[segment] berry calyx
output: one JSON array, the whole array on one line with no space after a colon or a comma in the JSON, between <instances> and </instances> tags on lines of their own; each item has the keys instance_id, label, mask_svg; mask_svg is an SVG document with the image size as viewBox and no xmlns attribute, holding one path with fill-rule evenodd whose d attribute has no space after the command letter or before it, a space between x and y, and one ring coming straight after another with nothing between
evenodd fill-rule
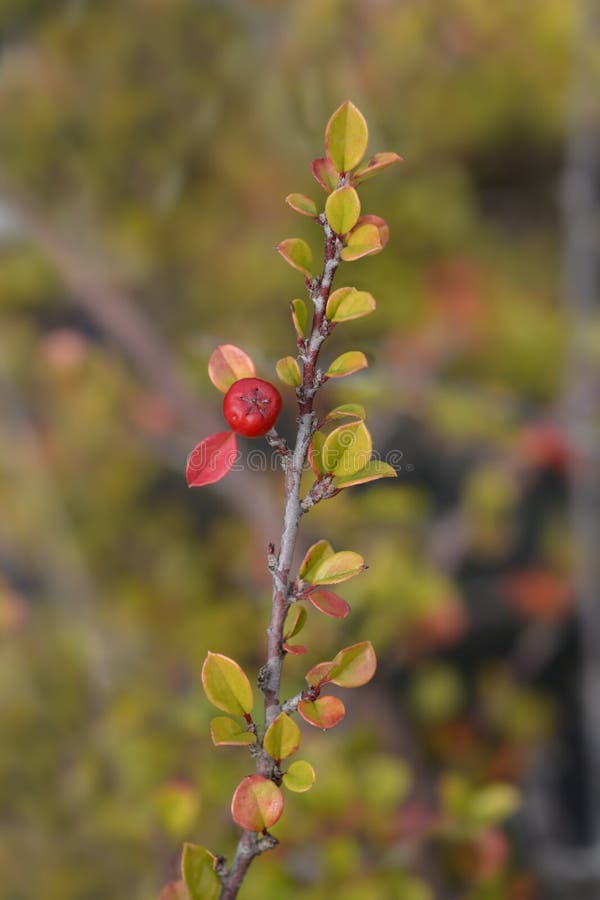
<instances>
[{"instance_id":1,"label":"berry calyx","mask_svg":"<svg viewBox=\"0 0 600 900\"><path fill-rule=\"evenodd\" d=\"M245 437L256 437L266 434L273 426L279 414L281 407L281 397L276 387L269 382L258 378L251 377L241 379L233 383L225 395L223 402L223 413L227 422L235 433Z\"/></svg>"}]
</instances>

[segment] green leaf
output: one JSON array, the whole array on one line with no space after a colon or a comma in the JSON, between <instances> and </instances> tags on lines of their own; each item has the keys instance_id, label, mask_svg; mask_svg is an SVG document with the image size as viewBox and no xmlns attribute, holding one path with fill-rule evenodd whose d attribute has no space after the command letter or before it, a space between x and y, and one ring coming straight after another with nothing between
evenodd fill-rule
<instances>
[{"instance_id":1,"label":"green leaf","mask_svg":"<svg viewBox=\"0 0 600 900\"><path fill-rule=\"evenodd\" d=\"M208 363L208 371L210 379L215 387L221 392L226 393L231 385L239 379L255 376L255 366L250 356L238 347L231 344L218 345L211 356Z\"/></svg>"},{"instance_id":2,"label":"green leaf","mask_svg":"<svg viewBox=\"0 0 600 900\"><path fill-rule=\"evenodd\" d=\"M308 617L307 610L301 605L297 603L293 603L288 611L285 622L283 631L284 637L286 641L300 633L304 627Z\"/></svg>"},{"instance_id":3,"label":"green leaf","mask_svg":"<svg viewBox=\"0 0 600 900\"><path fill-rule=\"evenodd\" d=\"M404 159L394 152L381 152L376 154L354 172L352 179L352 184L359 184L378 174L382 171L389 167L402 162Z\"/></svg>"},{"instance_id":4,"label":"green leaf","mask_svg":"<svg viewBox=\"0 0 600 900\"><path fill-rule=\"evenodd\" d=\"M210 727L212 741L217 746L242 746L252 744L256 742L256 735L251 732L249 732L236 721L228 717L216 717L211 720Z\"/></svg>"},{"instance_id":5,"label":"green leaf","mask_svg":"<svg viewBox=\"0 0 600 900\"><path fill-rule=\"evenodd\" d=\"M365 467L350 475L344 476L336 479L334 483L336 488L343 489L359 484L390 477L397 477L397 473L392 466L382 461L376 460L371 460Z\"/></svg>"},{"instance_id":6,"label":"green leaf","mask_svg":"<svg viewBox=\"0 0 600 900\"><path fill-rule=\"evenodd\" d=\"M370 460L372 452L372 437L363 421L340 426L331 432L324 443L321 456L323 465L326 471L340 477L350 476L364 468Z\"/></svg>"},{"instance_id":7,"label":"green leaf","mask_svg":"<svg viewBox=\"0 0 600 900\"><path fill-rule=\"evenodd\" d=\"M305 721L314 726L326 730L335 727L343 718L345 714L345 707L342 701L338 698L334 696L323 696L314 701L301 700L298 706L298 712Z\"/></svg>"},{"instance_id":8,"label":"green leaf","mask_svg":"<svg viewBox=\"0 0 600 900\"><path fill-rule=\"evenodd\" d=\"M362 257L380 252L383 248L379 230L376 225L369 223L360 224L348 235L345 246L341 252L341 258L346 261L352 261Z\"/></svg>"},{"instance_id":9,"label":"green leaf","mask_svg":"<svg viewBox=\"0 0 600 900\"><path fill-rule=\"evenodd\" d=\"M236 715L250 714L253 707L253 692L249 681L245 673L237 662L221 654L209 652L202 667L202 683L207 697L212 704L225 712Z\"/></svg>"},{"instance_id":10,"label":"green leaf","mask_svg":"<svg viewBox=\"0 0 600 900\"><path fill-rule=\"evenodd\" d=\"M253 832L260 832L269 828L278 821L283 811L284 804L283 795L277 786L271 781L263 776L257 774L246 776L237 787L232 798L231 809L233 819L241 827Z\"/></svg>"},{"instance_id":11,"label":"green leaf","mask_svg":"<svg viewBox=\"0 0 600 900\"><path fill-rule=\"evenodd\" d=\"M276 362L276 371L279 378L283 383L289 386L296 387L302 384L302 377L297 360L291 356L286 356Z\"/></svg>"},{"instance_id":12,"label":"green leaf","mask_svg":"<svg viewBox=\"0 0 600 900\"><path fill-rule=\"evenodd\" d=\"M312 199L300 193L292 193L285 198L285 202L295 211L303 215L314 218L318 216L318 212L316 204Z\"/></svg>"},{"instance_id":13,"label":"green leaf","mask_svg":"<svg viewBox=\"0 0 600 900\"><path fill-rule=\"evenodd\" d=\"M221 893L221 882L213 867L217 858L204 847L185 842L183 851L181 864L183 880L188 889L191 900L218 900Z\"/></svg>"},{"instance_id":14,"label":"green leaf","mask_svg":"<svg viewBox=\"0 0 600 900\"><path fill-rule=\"evenodd\" d=\"M310 546L306 553L299 568L299 577L306 581L310 581L309 574L323 561L333 556L335 552L330 543L326 540L321 540Z\"/></svg>"},{"instance_id":15,"label":"green leaf","mask_svg":"<svg viewBox=\"0 0 600 900\"><path fill-rule=\"evenodd\" d=\"M308 244L303 239L297 238L290 238L279 243L275 248L286 261L293 267L301 272L308 278L312 278L312 252Z\"/></svg>"},{"instance_id":16,"label":"green leaf","mask_svg":"<svg viewBox=\"0 0 600 900\"><path fill-rule=\"evenodd\" d=\"M359 291L353 287L342 287L331 294L327 303L326 315L329 320L338 323L357 319L368 315L376 309L376 301L369 292Z\"/></svg>"},{"instance_id":17,"label":"green leaf","mask_svg":"<svg viewBox=\"0 0 600 900\"><path fill-rule=\"evenodd\" d=\"M368 127L363 115L351 101L345 101L332 115L326 127L326 146L327 154L334 164L337 170L342 173L347 172L359 164L363 158L366 151L368 140Z\"/></svg>"},{"instance_id":18,"label":"green leaf","mask_svg":"<svg viewBox=\"0 0 600 900\"><path fill-rule=\"evenodd\" d=\"M304 338L306 334L306 330L308 322L308 312L306 304L302 299L294 299L290 305L291 307L292 319L296 333L299 338Z\"/></svg>"},{"instance_id":19,"label":"green leaf","mask_svg":"<svg viewBox=\"0 0 600 900\"><path fill-rule=\"evenodd\" d=\"M339 583L350 579L361 573L365 567L363 557L353 551L341 551L324 559L306 573L305 580L311 584L324 585Z\"/></svg>"},{"instance_id":20,"label":"green leaf","mask_svg":"<svg viewBox=\"0 0 600 900\"><path fill-rule=\"evenodd\" d=\"M330 226L336 234L343 235L348 234L356 224L359 218L361 205L357 192L351 186L345 186L334 191L328 196L325 207L325 214Z\"/></svg>"},{"instance_id":21,"label":"green leaf","mask_svg":"<svg viewBox=\"0 0 600 900\"><path fill-rule=\"evenodd\" d=\"M312 765L304 760L297 760L290 765L287 771L283 776L283 783L288 790L299 793L307 791L312 787L316 779L315 771Z\"/></svg>"},{"instance_id":22,"label":"green leaf","mask_svg":"<svg viewBox=\"0 0 600 900\"><path fill-rule=\"evenodd\" d=\"M365 407L357 403L347 403L336 407L328 413L323 421L326 422L333 420L347 418L360 420L364 420L366 417Z\"/></svg>"},{"instance_id":23,"label":"green leaf","mask_svg":"<svg viewBox=\"0 0 600 900\"><path fill-rule=\"evenodd\" d=\"M319 185L328 193L336 189L339 182L340 176L333 163L328 157L314 159L311 165L311 169L313 176Z\"/></svg>"},{"instance_id":24,"label":"green leaf","mask_svg":"<svg viewBox=\"0 0 600 900\"><path fill-rule=\"evenodd\" d=\"M323 466L322 455L322 451L326 438L326 436L321 432L318 431L314 433L310 443L308 456L310 465L315 475L319 478L325 474L325 470Z\"/></svg>"},{"instance_id":25,"label":"green leaf","mask_svg":"<svg viewBox=\"0 0 600 900\"><path fill-rule=\"evenodd\" d=\"M341 687L352 688L361 686L369 682L375 673L377 662L375 652L370 641L365 641L346 648L338 652L333 661L333 666L328 677L328 681Z\"/></svg>"},{"instance_id":26,"label":"green leaf","mask_svg":"<svg viewBox=\"0 0 600 900\"><path fill-rule=\"evenodd\" d=\"M269 726L264 736L263 744L264 748L271 757L277 761L287 758L297 751L300 745L301 739L301 733L297 724L286 713L281 712Z\"/></svg>"},{"instance_id":27,"label":"green leaf","mask_svg":"<svg viewBox=\"0 0 600 900\"><path fill-rule=\"evenodd\" d=\"M364 368L368 367L368 362L364 353L360 351L348 351L335 359L331 364L325 374L329 378L337 378L346 376L354 373Z\"/></svg>"}]
</instances>

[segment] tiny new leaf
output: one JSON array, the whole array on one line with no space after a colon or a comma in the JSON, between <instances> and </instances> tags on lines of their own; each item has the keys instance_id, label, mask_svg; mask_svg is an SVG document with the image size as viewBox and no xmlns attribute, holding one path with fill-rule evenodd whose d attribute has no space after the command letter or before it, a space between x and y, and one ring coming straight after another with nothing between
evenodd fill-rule
<instances>
[{"instance_id":1,"label":"tiny new leaf","mask_svg":"<svg viewBox=\"0 0 600 900\"><path fill-rule=\"evenodd\" d=\"M354 320L368 315L376 309L376 303L371 294L365 291L359 291L353 287L343 287L333 292L329 298L326 309L326 315L329 320L337 323Z\"/></svg>"},{"instance_id":2,"label":"tiny new leaf","mask_svg":"<svg viewBox=\"0 0 600 900\"><path fill-rule=\"evenodd\" d=\"M331 432L325 441L321 454L322 463L326 471L343 478L351 475L366 467L371 458L372 450L372 441L371 436L364 422L360 421L338 427Z\"/></svg>"},{"instance_id":3,"label":"tiny new leaf","mask_svg":"<svg viewBox=\"0 0 600 900\"><path fill-rule=\"evenodd\" d=\"M371 223L366 223L362 224L358 224L352 232L348 235L345 246L341 252L341 258L345 261L352 261L362 257L380 252L383 248L381 240L380 232L377 226Z\"/></svg>"},{"instance_id":4,"label":"tiny new leaf","mask_svg":"<svg viewBox=\"0 0 600 900\"><path fill-rule=\"evenodd\" d=\"M325 214L329 224L336 234L343 235L349 233L356 224L359 218L361 206L357 192L351 186L345 186L334 191L328 196L325 207Z\"/></svg>"},{"instance_id":5,"label":"tiny new leaf","mask_svg":"<svg viewBox=\"0 0 600 900\"><path fill-rule=\"evenodd\" d=\"M293 323L298 338L303 339L305 335L308 322L308 312L306 304L302 299L295 299L290 303Z\"/></svg>"},{"instance_id":6,"label":"tiny new leaf","mask_svg":"<svg viewBox=\"0 0 600 900\"><path fill-rule=\"evenodd\" d=\"M389 167L403 161L399 155L394 152L387 152L377 153L355 171L352 177L352 184L359 184L363 182Z\"/></svg>"},{"instance_id":7,"label":"tiny new leaf","mask_svg":"<svg viewBox=\"0 0 600 900\"><path fill-rule=\"evenodd\" d=\"M210 726L211 737L215 746L243 746L252 744L256 742L256 735L248 731L235 720L225 716L212 718Z\"/></svg>"},{"instance_id":8,"label":"tiny new leaf","mask_svg":"<svg viewBox=\"0 0 600 900\"><path fill-rule=\"evenodd\" d=\"M323 421L324 423L333 420L347 418L360 420L364 420L366 417L366 410L361 404L355 403L346 403L336 407L328 413Z\"/></svg>"},{"instance_id":9,"label":"tiny new leaf","mask_svg":"<svg viewBox=\"0 0 600 900\"><path fill-rule=\"evenodd\" d=\"M346 648L338 652L333 661L333 667L329 673L328 681L342 687L352 688L361 686L370 681L375 672L377 663L374 649L370 641L365 641Z\"/></svg>"},{"instance_id":10,"label":"tiny new leaf","mask_svg":"<svg viewBox=\"0 0 600 900\"><path fill-rule=\"evenodd\" d=\"M229 344L218 345L211 356L208 363L208 371L211 382L220 391L225 393L234 382L243 378L254 376L256 371L254 363L248 354L235 345Z\"/></svg>"},{"instance_id":11,"label":"tiny new leaf","mask_svg":"<svg viewBox=\"0 0 600 900\"><path fill-rule=\"evenodd\" d=\"M312 252L308 244L303 239L297 238L292 238L281 241L275 248L280 254L290 265L298 270L308 278L312 278Z\"/></svg>"},{"instance_id":12,"label":"tiny new leaf","mask_svg":"<svg viewBox=\"0 0 600 900\"><path fill-rule=\"evenodd\" d=\"M315 159L311 164L311 169L313 176L319 185L328 193L336 189L339 181L339 174L333 163L328 157Z\"/></svg>"},{"instance_id":13,"label":"tiny new leaf","mask_svg":"<svg viewBox=\"0 0 600 900\"><path fill-rule=\"evenodd\" d=\"M323 613L331 617L338 618L346 618L350 611L350 606L346 601L334 592L322 589L316 589L310 591L307 596L311 603L319 610Z\"/></svg>"},{"instance_id":14,"label":"tiny new leaf","mask_svg":"<svg viewBox=\"0 0 600 900\"><path fill-rule=\"evenodd\" d=\"M181 864L183 879L189 893L190 900L216 900L220 897L222 886L219 878L214 869L216 859L212 853L202 846L185 843L183 851Z\"/></svg>"},{"instance_id":15,"label":"tiny new leaf","mask_svg":"<svg viewBox=\"0 0 600 900\"><path fill-rule=\"evenodd\" d=\"M283 776L283 783L288 790L299 793L309 790L313 785L316 779L315 771L312 765L304 760L297 760L290 765L287 771Z\"/></svg>"},{"instance_id":16,"label":"tiny new leaf","mask_svg":"<svg viewBox=\"0 0 600 900\"><path fill-rule=\"evenodd\" d=\"M390 477L397 477L397 473L393 467L387 463L377 460L371 460L364 468L350 475L340 477L335 479L334 483L336 488L343 489L359 484Z\"/></svg>"},{"instance_id":17,"label":"tiny new leaf","mask_svg":"<svg viewBox=\"0 0 600 900\"><path fill-rule=\"evenodd\" d=\"M283 812L284 800L280 790L273 782L261 775L247 775L237 787L232 798L231 811L234 821L241 827L253 832L260 832L269 828L277 822Z\"/></svg>"},{"instance_id":18,"label":"tiny new leaf","mask_svg":"<svg viewBox=\"0 0 600 900\"><path fill-rule=\"evenodd\" d=\"M300 193L292 193L285 198L285 202L295 211L303 215L315 218L318 214L316 203L310 198Z\"/></svg>"},{"instance_id":19,"label":"tiny new leaf","mask_svg":"<svg viewBox=\"0 0 600 900\"><path fill-rule=\"evenodd\" d=\"M212 704L225 712L236 715L250 714L253 707L253 692L249 681L245 673L237 662L221 654L209 652L203 664L202 671L202 683L207 697Z\"/></svg>"},{"instance_id":20,"label":"tiny new leaf","mask_svg":"<svg viewBox=\"0 0 600 900\"><path fill-rule=\"evenodd\" d=\"M231 470L238 453L236 434L231 431L215 433L197 444L188 456L186 467L186 479L189 487L197 487L214 483L222 479Z\"/></svg>"},{"instance_id":21,"label":"tiny new leaf","mask_svg":"<svg viewBox=\"0 0 600 900\"><path fill-rule=\"evenodd\" d=\"M327 730L336 726L343 718L345 714L345 706L339 698L329 695L316 699L315 701L301 700L298 706L298 711L301 717L307 722L315 727Z\"/></svg>"},{"instance_id":22,"label":"tiny new leaf","mask_svg":"<svg viewBox=\"0 0 600 900\"><path fill-rule=\"evenodd\" d=\"M287 758L297 751L300 745L301 739L301 733L297 724L286 713L281 712L273 721L269 726L264 736L263 744L264 748L271 757L277 761Z\"/></svg>"},{"instance_id":23,"label":"tiny new leaf","mask_svg":"<svg viewBox=\"0 0 600 900\"><path fill-rule=\"evenodd\" d=\"M297 360L291 356L286 356L276 362L276 371L279 378L284 384L292 387L296 387L302 384L302 377Z\"/></svg>"},{"instance_id":24,"label":"tiny new leaf","mask_svg":"<svg viewBox=\"0 0 600 900\"><path fill-rule=\"evenodd\" d=\"M282 643L282 647L284 651L293 655L304 655L307 651L306 646L299 644L290 645L288 642L284 641Z\"/></svg>"},{"instance_id":25,"label":"tiny new leaf","mask_svg":"<svg viewBox=\"0 0 600 900\"><path fill-rule=\"evenodd\" d=\"M349 351L342 354L332 362L325 374L329 378L335 378L344 377L368 367L368 362L364 353L360 351Z\"/></svg>"},{"instance_id":26,"label":"tiny new leaf","mask_svg":"<svg viewBox=\"0 0 600 900\"><path fill-rule=\"evenodd\" d=\"M357 166L363 158L366 151L368 140L368 127L363 115L351 101L346 101L331 116L326 127L326 146L327 154L339 172L347 172Z\"/></svg>"}]
</instances>

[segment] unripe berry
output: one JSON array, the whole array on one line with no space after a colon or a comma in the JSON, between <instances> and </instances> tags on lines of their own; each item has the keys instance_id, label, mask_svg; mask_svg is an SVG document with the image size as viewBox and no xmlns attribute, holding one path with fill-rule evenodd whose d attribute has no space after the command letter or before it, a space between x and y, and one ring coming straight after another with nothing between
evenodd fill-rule
<instances>
[{"instance_id":1,"label":"unripe berry","mask_svg":"<svg viewBox=\"0 0 600 900\"><path fill-rule=\"evenodd\" d=\"M269 382L253 377L237 380L228 390L223 401L223 413L227 422L235 433L245 437L257 437L265 434L272 428L279 414L281 407L281 397L277 389Z\"/></svg>"}]
</instances>

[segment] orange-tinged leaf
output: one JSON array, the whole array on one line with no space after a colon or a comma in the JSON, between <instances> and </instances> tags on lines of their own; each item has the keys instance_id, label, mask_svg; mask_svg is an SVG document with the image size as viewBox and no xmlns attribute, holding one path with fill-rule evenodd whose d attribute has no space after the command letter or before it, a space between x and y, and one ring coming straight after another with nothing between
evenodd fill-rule
<instances>
[{"instance_id":1,"label":"orange-tinged leaf","mask_svg":"<svg viewBox=\"0 0 600 900\"><path fill-rule=\"evenodd\" d=\"M326 415L324 422L326 422L337 419L347 418L360 420L364 420L366 417L365 407L357 403L348 403L337 406Z\"/></svg>"},{"instance_id":2,"label":"orange-tinged leaf","mask_svg":"<svg viewBox=\"0 0 600 900\"><path fill-rule=\"evenodd\" d=\"M274 783L260 774L246 776L237 787L232 798L231 811L234 821L241 827L250 831L259 832L269 828L277 822L283 812L284 802L282 793Z\"/></svg>"},{"instance_id":3,"label":"orange-tinged leaf","mask_svg":"<svg viewBox=\"0 0 600 900\"><path fill-rule=\"evenodd\" d=\"M291 307L292 319L296 333L299 338L304 338L306 334L306 330L308 322L308 312L306 304L302 299L294 299L290 305Z\"/></svg>"},{"instance_id":4,"label":"orange-tinged leaf","mask_svg":"<svg viewBox=\"0 0 600 900\"><path fill-rule=\"evenodd\" d=\"M298 706L298 711L300 715L305 721L314 726L326 730L335 727L343 718L345 714L345 707L342 701L338 698L334 696L323 696L314 701L302 700Z\"/></svg>"},{"instance_id":5,"label":"orange-tinged leaf","mask_svg":"<svg viewBox=\"0 0 600 900\"><path fill-rule=\"evenodd\" d=\"M342 235L349 233L356 224L359 218L361 205L357 192L350 186L345 186L334 191L328 196L325 207L325 214L329 224L335 233Z\"/></svg>"},{"instance_id":6,"label":"orange-tinged leaf","mask_svg":"<svg viewBox=\"0 0 600 900\"><path fill-rule=\"evenodd\" d=\"M313 218L317 217L318 213L316 203L310 198L300 193L292 193L285 198L285 202L295 211L303 215Z\"/></svg>"},{"instance_id":7,"label":"orange-tinged leaf","mask_svg":"<svg viewBox=\"0 0 600 900\"><path fill-rule=\"evenodd\" d=\"M365 641L343 649L334 657L333 667L328 676L329 681L339 686L348 688L359 687L369 682L375 673L377 662L375 652L370 641Z\"/></svg>"},{"instance_id":8,"label":"orange-tinged leaf","mask_svg":"<svg viewBox=\"0 0 600 900\"><path fill-rule=\"evenodd\" d=\"M389 241L390 232L388 224L382 217L371 214L366 214L359 218L356 228L369 224L374 226L378 229L382 250L386 246Z\"/></svg>"},{"instance_id":9,"label":"orange-tinged leaf","mask_svg":"<svg viewBox=\"0 0 600 900\"><path fill-rule=\"evenodd\" d=\"M276 362L276 371L279 378L283 383L289 386L296 387L302 384L302 375L297 360L291 356L286 356Z\"/></svg>"},{"instance_id":10,"label":"orange-tinged leaf","mask_svg":"<svg viewBox=\"0 0 600 900\"><path fill-rule=\"evenodd\" d=\"M243 746L252 744L256 742L256 735L248 731L236 721L228 717L216 717L211 720L210 727L212 741L217 746Z\"/></svg>"},{"instance_id":11,"label":"orange-tinged leaf","mask_svg":"<svg viewBox=\"0 0 600 900\"><path fill-rule=\"evenodd\" d=\"M309 790L313 785L316 779L315 771L312 765L304 760L297 760L290 765L287 771L283 776L283 783L288 790L299 793Z\"/></svg>"},{"instance_id":12,"label":"orange-tinged leaf","mask_svg":"<svg viewBox=\"0 0 600 900\"><path fill-rule=\"evenodd\" d=\"M284 641L282 645L283 650L288 653L294 655L304 655L307 651L306 646L298 644L292 645Z\"/></svg>"},{"instance_id":13,"label":"orange-tinged leaf","mask_svg":"<svg viewBox=\"0 0 600 900\"><path fill-rule=\"evenodd\" d=\"M308 684L313 687L319 687L328 682L330 673L334 666L333 661L326 661L317 664L314 666L306 673L305 678Z\"/></svg>"},{"instance_id":14,"label":"orange-tinged leaf","mask_svg":"<svg viewBox=\"0 0 600 900\"><path fill-rule=\"evenodd\" d=\"M362 369L368 367L368 361L364 353L360 351L348 351L335 359L331 364L325 374L329 378L345 377Z\"/></svg>"},{"instance_id":15,"label":"orange-tinged leaf","mask_svg":"<svg viewBox=\"0 0 600 900\"><path fill-rule=\"evenodd\" d=\"M313 176L319 185L328 193L336 189L338 185L340 176L333 163L328 157L314 159L311 165L311 169Z\"/></svg>"},{"instance_id":16,"label":"orange-tinged leaf","mask_svg":"<svg viewBox=\"0 0 600 900\"><path fill-rule=\"evenodd\" d=\"M326 315L329 320L337 323L354 320L365 316L374 311L377 305L371 294L365 291L359 291L353 287L343 287L332 293L329 298L326 309Z\"/></svg>"},{"instance_id":17,"label":"orange-tinged leaf","mask_svg":"<svg viewBox=\"0 0 600 900\"><path fill-rule=\"evenodd\" d=\"M281 241L275 248L285 260L293 267L301 272L308 278L312 278L312 252L308 244L303 239L297 238L292 238Z\"/></svg>"},{"instance_id":18,"label":"orange-tinged leaf","mask_svg":"<svg viewBox=\"0 0 600 900\"><path fill-rule=\"evenodd\" d=\"M326 471L340 477L350 476L365 467L371 459L372 449L372 441L371 436L364 422L360 421L340 426L332 431L327 438L323 446L321 455L322 463Z\"/></svg>"},{"instance_id":19,"label":"orange-tinged leaf","mask_svg":"<svg viewBox=\"0 0 600 900\"><path fill-rule=\"evenodd\" d=\"M183 880L187 888L191 900L216 900L220 897L222 885L214 867L216 860L215 856L202 846L185 843L183 851L181 865Z\"/></svg>"},{"instance_id":20,"label":"orange-tinged leaf","mask_svg":"<svg viewBox=\"0 0 600 900\"><path fill-rule=\"evenodd\" d=\"M337 488L344 489L356 485L384 478L393 477L397 477L397 472L392 466L382 461L376 460L371 460L366 466L353 474L340 477L335 479L334 483Z\"/></svg>"},{"instance_id":21,"label":"orange-tinged leaf","mask_svg":"<svg viewBox=\"0 0 600 900\"><path fill-rule=\"evenodd\" d=\"M249 714L253 707L253 692L249 681L245 673L237 662L221 654L209 652L203 664L202 671L202 683L207 697L212 704L227 713L238 715Z\"/></svg>"},{"instance_id":22,"label":"orange-tinged leaf","mask_svg":"<svg viewBox=\"0 0 600 900\"><path fill-rule=\"evenodd\" d=\"M380 232L376 225L369 223L364 223L356 226L346 239L346 245L341 252L341 258L346 261L352 261L362 257L380 252L383 248L381 241Z\"/></svg>"},{"instance_id":23,"label":"orange-tinged leaf","mask_svg":"<svg viewBox=\"0 0 600 900\"><path fill-rule=\"evenodd\" d=\"M300 745L301 739L301 732L298 726L285 712L281 712L268 727L265 733L263 743L264 748L269 755L274 759L278 761L287 758L297 751Z\"/></svg>"},{"instance_id":24,"label":"orange-tinged leaf","mask_svg":"<svg viewBox=\"0 0 600 900\"><path fill-rule=\"evenodd\" d=\"M321 561L307 572L305 580L310 583L319 585L339 583L350 579L361 573L365 567L363 557L353 551L340 551Z\"/></svg>"},{"instance_id":25,"label":"orange-tinged leaf","mask_svg":"<svg viewBox=\"0 0 600 900\"><path fill-rule=\"evenodd\" d=\"M238 347L231 344L219 345L213 352L208 362L208 371L210 379L215 387L225 394L234 382L243 378L254 376L256 372L254 363L250 356Z\"/></svg>"},{"instance_id":26,"label":"orange-tinged leaf","mask_svg":"<svg viewBox=\"0 0 600 900\"><path fill-rule=\"evenodd\" d=\"M346 618L350 611L350 606L342 597L331 591L320 589L310 591L308 598L313 605L323 613L331 617L338 618Z\"/></svg>"},{"instance_id":27,"label":"orange-tinged leaf","mask_svg":"<svg viewBox=\"0 0 600 900\"><path fill-rule=\"evenodd\" d=\"M389 167L402 162L404 159L394 152L387 151L377 153L355 171L352 177L352 183L357 184L361 183L378 174L382 171Z\"/></svg>"},{"instance_id":28,"label":"orange-tinged leaf","mask_svg":"<svg viewBox=\"0 0 600 900\"><path fill-rule=\"evenodd\" d=\"M363 158L366 151L368 140L368 127L363 115L351 101L345 101L332 115L326 127L326 146L327 154L334 164L339 172L347 172L357 166Z\"/></svg>"},{"instance_id":29,"label":"orange-tinged leaf","mask_svg":"<svg viewBox=\"0 0 600 900\"><path fill-rule=\"evenodd\" d=\"M162 890L159 896L159 900L191 900L189 892L183 880L179 880L168 883Z\"/></svg>"},{"instance_id":30,"label":"orange-tinged leaf","mask_svg":"<svg viewBox=\"0 0 600 900\"><path fill-rule=\"evenodd\" d=\"M284 637L286 641L300 633L304 626L308 617L306 609L301 605L297 603L293 603L288 611L285 622L283 631Z\"/></svg>"},{"instance_id":31,"label":"orange-tinged leaf","mask_svg":"<svg viewBox=\"0 0 600 900\"><path fill-rule=\"evenodd\" d=\"M324 560L334 555L334 550L330 543L326 540L321 540L310 546L306 553L299 568L299 577L304 580L310 581L310 575L315 568Z\"/></svg>"},{"instance_id":32,"label":"orange-tinged leaf","mask_svg":"<svg viewBox=\"0 0 600 900\"><path fill-rule=\"evenodd\" d=\"M230 470L234 464L238 452L236 435L231 430L214 434L200 442L191 452L188 457L186 467L186 479L189 487L197 487L214 483L222 479Z\"/></svg>"}]
</instances>

